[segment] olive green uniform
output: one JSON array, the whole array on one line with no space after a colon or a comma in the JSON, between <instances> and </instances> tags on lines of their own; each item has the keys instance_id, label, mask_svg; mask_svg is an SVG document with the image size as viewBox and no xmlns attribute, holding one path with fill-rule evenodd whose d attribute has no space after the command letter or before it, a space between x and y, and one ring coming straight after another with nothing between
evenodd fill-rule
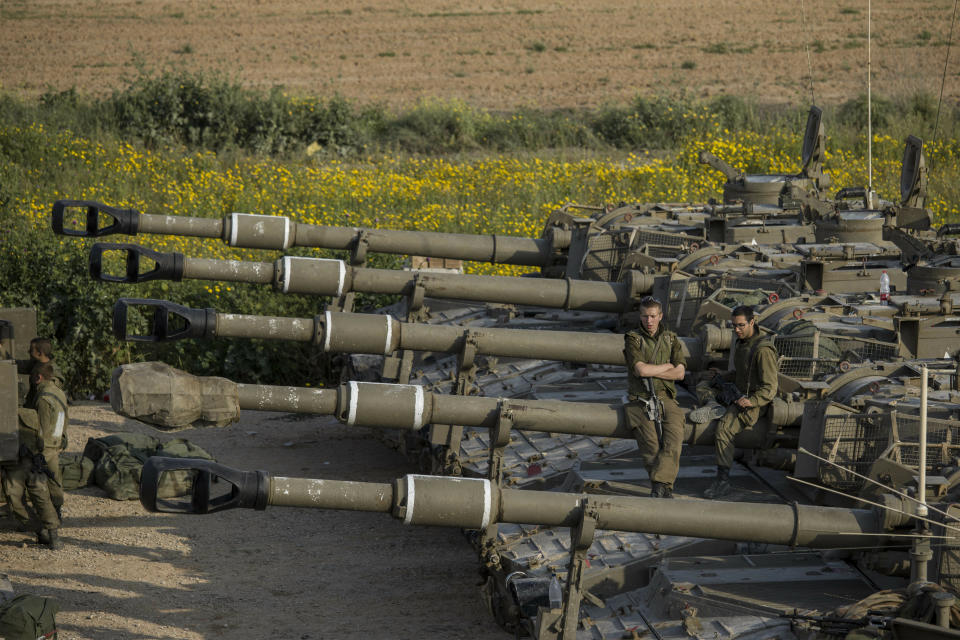
<instances>
[{"instance_id":1,"label":"olive green uniform","mask_svg":"<svg viewBox=\"0 0 960 640\"><path fill-rule=\"evenodd\" d=\"M36 402L36 409L42 432L49 435L49 440L45 439L44 455L48 466L54 474L54 479L48 478L49 491L54 507L59 511L64 502L64 495L62 485L62 476L59 460L59 452L66 447L66 430L69 419L66 396L62 389L52 381L43 380L37 387Z\"/></svg>"},{"instance_id":2,"label":"olive green uniform","mask_svg":"<svg viewBox=\"0 0 960 640\"><path fill-rule=\"evenodd\" d=\"M734 404L729 406L725 414L721 417L717 428L715 441L718 466L728 468L732 467L735 450L733 441L737 433L753 425L758 421L766 406L772 402L776 395L778 387L778 371L776 350L771 340L757 331L747 340L738 340L735 345L733 359L733 369L724 375L724 382L734 382L740 392L747 397L753 406L745 409Z\"/></svg>"},{"instance_id":3,"label":"olive green uniform","mask_svg":"<svg viewBox=\"0 0 960 640\"><path fill-rule=\"evenodd\" d=\"M35 410L22 408L19 411L19 437L21 445L21 454L17 462L3 466L3 487L8 499L9 510L21 524L36 529L26 505L25 499L28 495L40 521L40 529L55 530L61 525L49 493L47 476L41 472L34 470L32 454L45 452L49 434L42 434L39 418Z\"/></svg>"},{"instance_id":4,"label":"olive green uniform","mask_svg":"<svg viewBox=\"0 0 960 640\"><path fill-rule=\"evenodd\" d=\"M654 336L642 328L625 333L625 358L628 371L628 404L623 408L628 423L633 430L645 465L652 481L662 483L671 488L679 470L679 460L684 431L684 415L676 400L677 392L673 381L652 377L654 392L661 401L663 408L662 431L662 448L658 440L656 426L646 415L644 401L650 397L644 379L635 374L635 363L686 365L680 342L676 334L661 327Z\"/></svg>"}]
</instances>

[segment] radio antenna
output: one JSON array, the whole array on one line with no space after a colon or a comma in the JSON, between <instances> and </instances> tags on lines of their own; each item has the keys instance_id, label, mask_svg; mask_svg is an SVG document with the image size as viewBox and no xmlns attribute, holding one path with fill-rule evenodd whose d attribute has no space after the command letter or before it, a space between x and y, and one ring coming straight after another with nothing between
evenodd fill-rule
<instances>
[{"instance_id":1,"label":"radio antenna","mask_svg":"<svg viewBox=\"0 0 960 640\"><path fill-rule=\"evenodd\" d=\"M868 209L872 209L873 192L872 185L872 106L871 57L872 41L871 37L872 9L872 0L868 0L868 8L867 19L868 23L867 64L867 108L868 146L867 151L868 173L867 199L866 206Z\"/></svg>"},{"instance_id":2,"label":"radio antenna","mask_svg":"<svg viewBox=\"0 0 960 640\"><path fill-rule=\"evenodd\" d=\"M933 133L933 141L936 142L937 138L939 122L943 98L946 77L954 27L956 21L958 1L955 0L955 3L947 45L944 68L942 76L940 92Z\"/></svg>"}]
</instances>

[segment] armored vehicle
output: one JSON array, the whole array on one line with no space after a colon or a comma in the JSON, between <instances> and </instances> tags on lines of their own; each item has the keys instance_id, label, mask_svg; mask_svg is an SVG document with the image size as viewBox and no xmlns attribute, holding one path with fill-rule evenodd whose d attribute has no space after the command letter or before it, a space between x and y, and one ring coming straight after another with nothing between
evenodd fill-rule
<instances>
[{"instance_id":1,"label":"armored vehicle","mask_svg":"<svg viewBox=\"0 0 960 640\"><path fill-rule=\"evenodd\" d=\"M909 268L949 243L949 231L934 236L923 203L922 146L904 170L899 206L847 191L835 202L822 197L822 136L804 147L805 167L800 176L776 176L777 202L742 201L702 205L675 203L563 210L552 215L540 240L311 227L282 219L234 214L218 222L121 212L105 227L101 205L65 201L54 207L54 227L74 235L172 231L261 248L312 246L351 250L350 262L289 256L270 262L202 260L126 244L96 244L91 254L91 273L99 279L119 282L195 278L270 285L279 291L332 297L333 303L316 318L264 318L188 308L157 300L121 299L114 318L118 338L157 341L191 337L261 337L309 341L325 352L348 355L343 385L322 389L244 385L168 371L155 364L131 365L116 373L111 398L119 411L166 428L188 424L227 425L243 410L279 410L332 416L350 426L390 429L427 470L462 475L432 497L422 476L401 480L403 496L386 486L329 483L312 504L398 512L407 522L471 527L483 572L485 601L504 628L542 638L702 637L759 639L871 626L900 635L918 629L889 609L874 620L879 588L923 584L929 534L903 531L917 510L909 497L884 498L889 489L946 502L953 490L957 387L956 349L944 340L953 325L953 296L908 289ZM648 293L662 300L668 327L680 333L692 369L725 368L732 340L724 326L734 305L752 303L780 349L780 395L764 419L737 439L743 455L732 473L738 506L696 500L714 470L710 450L716 419L687 421L677 501L648 502L649 480L622 414L625 386L621 336L609 332L636 325L635 304ZM399 272L363 267L367 251L413 252L433 258L476 259L541 267L541 278L512 278L417 271ZM191 508L214 511L243 494L242 504L261 506L301 494L303 486L246 474L259 488L253 495L233 482L199 482ZM404 296L383 315L347 314L354 291ZM933 581L952 589L949 546L938 549ZM86 230L67 230L64 212L77 205L89 207ZM887 270L895 293L889 303L875 296L881 271ZM886 513L885 525L855 508L868 499ZM847 546L833 554L795 550L796 545ZM930 406L931 438L920 437L924 401ZM616 509L631 510L637 500L636 521L605 517ZM239 476L208 467L196 471L202 478ZM698 400L681 389L679 403L689 412ZM413 516L415 495L431 516ZM156 507L145 475L146 505ZM931 383L922 382L923 364L933 373ZM930 440L935 456L918 455ZM920 540L913 557L903 546ZM536 496L511 493L536 488ZM927 633L954 633L926 626Z\"/></svg>"},{"instance_id":2,"label":"armored vehicle","mask_svg":"<svg viewBox=\"0 0 960 640\"><path fill-rule=\"evenodd\" d=\"M26 375L18 372L18 364L29 360L29 347L31 340L37 336L37 314L34 308L2 308L0 312L0 462L17 461L19 452L18 414L29 387L29 381Z\"/></svg>"}]
</instances>

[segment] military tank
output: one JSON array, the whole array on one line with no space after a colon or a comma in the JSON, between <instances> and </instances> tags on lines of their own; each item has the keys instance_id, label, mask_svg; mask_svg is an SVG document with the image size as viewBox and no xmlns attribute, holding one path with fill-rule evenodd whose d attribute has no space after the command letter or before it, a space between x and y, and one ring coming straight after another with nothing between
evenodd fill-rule
<instances>
[{"instance_id":1,"label":"military tank","mask_svg":"<svg viewBox=\"0 0 960 640\"><path fill-rule=\"evenodd\" d=\"M805 503L818 514L824 510L812 496L839 490L848 502L858 491L850 483L852 470L868 477L859 484L882 482L902 491L916 478L908 463L918 444L913 430L920 416L901 411L860 410L835 400L882 396L876 380L901 389L911 377L910 365L889 364L884 368L851 370L826 384L828 398L809 404L792 439L797 451L820 456L805 466L798 463L795 478L816 482L815 492L794 491L783 474L745 461L737 466L738 504L703 503L686 492L697 487L698 456L685 454L678 486L683 487L684 507L650 505L652 521L638 514L642 528L610 520L584 520L592 535L583 539L579 522L567 506L558 509L566 520L539 518L556 501L598 506L597 515L609 513L607 505L643 501L642 471L631 457L579 464L549 491L532 494L526 502L538 505L536 513L514 506L500 517L459 519L454 513L478 502L455 490L444 499L420 490L420 475L402 480L404 489L435 506L437 516L419 519L399 511L408 522L476 528L491 609L505 627L524 630L538 637L621 637L632 628L650 628L666 637L700 637L686 626L683 611L695 607L710 633L725 632L714 637L805 637L776 634L842 617L828 614L830 608L868 598L880 586L905 585L903 544L886 547L872 534L858 542L852 532L835 521L815 527L819 533L830 532L847 551L836 556L796 552L795 545L832 546L820 538L816 543L752 537L757 526L743 524L776 520L790 535L797 536L796 515ZM558 403L509 401L506 407L484 399L432 396L412 387L351 383L338 390L282 389L237 385L235 407L345 413L350 424L417 426L417 415L424 419L441 405L470 407L502 436L513 427L529 428L541 418L563 431L559 422L602 424L614 424L597 404L557 409ZM112 394L123 413L151 417L159 415L157 388L205 389L205 382L194 379L173 385L159 382L152 365L133 365L118 372ZM394 504L381 488L324 481L317 483L331 489L330 498L316 496L282 503L361 508L361 495L377 495L385 512ZM955 416L930 419L931 442L947 442L960 426L955 414L956 396L947 395L937 412L953 410ZM211 499L202 512L222 509L238 495L229 482L213 486L201 480L200 500ZM489 485L476 485L483 495L515 491L506 464L496 473L496 446L491 456ZM941 446L930 469L953 478L950 453ZM934 371L934 386L957 385L955 368ZM949 585L949 557L938 554L933 573ZM233 394L220 379L212 406L222 408ZM136 376L145 374L152 408L138 398ZM954 483L933 477L928 491L941 496ZM300 492L294 485L283 485L281 502ZM780 504L767 515L765 503L792 499L800 504ZM866 624L846 617L847 631ZM268 504L262 497L248 500L244 506ZM899 425L899 431L877 424L885 420ZM876 491L859 492L876 503ZM786 546L755 546L746 541ZM145 475L145 492L154 483ZM488 514L499 512L491 501ZM731 518L713 520L721 512Z\"/></svg>"},{"instance_id":2,"label":"military tank","mask_svg":"<svg viewBox=\"0 0 960 640\"><path fill-rule=\"evenodd\" d=\"M592 329L631 326L631 307L647 292L661 296L670 326L684 334L686 344L713 345L703 360L723 363L730 335L721 328L734 302L752 294L766 308L808 289L808 302L828 297L811 285L802 266L815 262L830 263L823 273L864 272L852 281L848 308L876 307L880 326L849 327L830 311L805 302L801 309L818 328L791 354L777 411L741 440L743 456L733 473L741 502L817 505L833 490L858 495L842 484L854 469L901 489L915 476L917 366L902 360L907 349L897 315L930 322L929 298L915 298L915 316L870 302L882 266L902 270L904 250L877 230L902 216L851 205L796 200L787 208L748 202L700 205L677 203L566 210L553 215L543 238L558 238L546 252L544 242L516 246L506 253L552 257L536 280L426 273L395 273L361 267L370 246L353 237L351 262L285 257L275 262L208 261L152 252L134 245L98 245L90 269L99 279L129 282L196 277L268 284L282 290L335 297L334 307L315 319L252 319L154 304L153 328L138 337L154 339L203 335L269 335L312 342L326 349L367 350L381 362L373 378L418 382L422 385L369 385L354 379L335 389L253 388L222 381L188 379L190 393L221 400L189 405L202 424L226 423L243 407L330 414L350 424L398 429L428 444L462 451L456 466L447 459L432 467L490 481L492 487L541 488L547 502L552 494L630 497L647 495L647 478L619 414L626 372L613 362L618 336L582 338L594 355L572 345L546 346L537 332L529 332L530 354L522 336L507 337L514 328ZM505 628L539 637L626 637L669 630L677 637L764 637L847 617L825 615L840 602L853 603L870 594L905 565L902 549L832 559L813 552L794 562L748 542L696 536L703 528L666 532L599 530L588 541L577 533L579 523L490 519L475 535L485 579L484 592L490 610ZM699 447L712 441L711 423L687 423L688 446L678 484L682 498L696 497L713 471L712 456ZM405 295L402 308L391 311L409 321L337 315L351 289ZM934 376L938 443L950 443L957 416L950 413L957 364L943 359ZM230 215L209 237L259 239L260 220ZM135 401L130 415L173 416L155 397ZM288 223L271 227L269 247L302 235ZM775 467L801 468L800 479L819 487L805 491ZM122 275L107 274L111 251L126 253ZM949 445L930 470L951 477ZM727 246L707 247L710 219ZM560 605L541 617L539 604L551 605L550 592L561 592ZM909 235L916 253L929 241L920 229ZM819 613L780 619L791 605ZM586 368L543 359L571 355ZM418 360L413 359L414 348L441 347ZM830 274L818 282L834 296L834 280ZM792 238L817 245L802 255ZM766 330L779 331L786 325L771 316ZM750 595L781 590L770 602ZM447 331L443 324L459 322L470 328ZM352 354L349 375L363 370ZM426 242L421 234L404 237L404 242ZM487 246L485 261L502 255ZM134 397L119 388L110 397ZM157 372L147 373L155 392ZM438 427L428 421L458 421ZM879 358L893 344L893 356Z\"/></svg>"},{"instance_id":3,"label":"military tank","mask_svg":"<svg viewBox=\"0 0 960 640\"><path fill-rule=\"evenodd\" d=\"M473 261L539 267L543 276L607 280L620 280L619 275L632 268L668 269L672 259L679 253L698 248L719 232L719 242L741 242L735 230L744 225L743 235L758 232L752 227L757 220L764 228L768 221L778 227L780 242L799 241L810 229L792 232L779 229L797 225L798 207L761 206L762 195L754 193L767 176L739 176L737 180L748 182L739 191L759 198L746 197L723 205L682 203L646 203L599 207L570 204L553 213L546 222L540 238L444 233L312 225L293 222L289 217L233 213L219 219L149 214L86 200L58 200L53 206L51 221L54 232L65 236L96 238L117 234L127 235L152 234L218 239L233 247L282 250L298 247L348 251L351 266L363 266L369 253L406 254L437 260ZM803 184L822 175L824 137L820 109L811 108L804 140L804 176L809 176Z\"/></svg>"}]
</instances>

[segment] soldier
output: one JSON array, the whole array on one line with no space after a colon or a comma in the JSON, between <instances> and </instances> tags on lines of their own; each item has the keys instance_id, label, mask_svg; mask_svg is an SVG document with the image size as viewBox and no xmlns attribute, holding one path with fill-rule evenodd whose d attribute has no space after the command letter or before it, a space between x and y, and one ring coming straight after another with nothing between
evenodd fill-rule
<instances>
[{"instance_id":1,"label":"soldier","mask_svg":"<svg viewBox=\"0 0 960 640\"><path fill-rule=\"evenodd\" d=\"M661 326L663 315L661 303L655 297L647 296L640 301L641 328L625 333L625 355L628 372L628 403L624 408L628 423L634 431L640 451L651 480L651 497L672 498L673 485L679 469L679 459L684 430L684 416L677 402L674 381L683 379L685 374L685 361L680 342L675 333ZM650 418L647 402L659 399L662 409L660 425ZM651 388L656 398L651 398Z\"/></svg>"},{"instance_id":2,"label":"soldier","mask_svg":"<svg viewBox=\"0 0 960 640\"><path fill-rule=\"evenodd\" d=\"M44 434L50 434L44 450L44 455L53 477L48 478L48 488L51 500L59 518L62 522L62 508L64 501L64 494L62 484L62 475L59 462L59 452L66 448L66 429L69 419L66 394L57 384L56 371L52 362L48 361L36 367L31 378L31 384L36 387L35 406L31 407L36 410L41 429Z\"/></svg>"},{"instance_id":3,"label":"soldier","mask_svg":"<svg viewBox=\"0 0 960 640\"><path fill-rule=\"evenodd\" d=\"M10 511L23 526L31 528L36 532L38 544L43 544L54 550L62 548L58 533L60 521L49 492L48 479L53 474L49 459L57 460L61 434L56 433L57 426L65 424L65 411L51 421L49 415L43 423L35 410L24 408L19 410L20 425L19 429L20 449L18 461L4 468L3 487L8 499ZM27 494L39 518L39 525L33 523L25 502ZM52 375L52 367L47 363L38 370L37 376Z\"/></svg>"},{"instance_id":4,"label":"soldier","mask_svg":"<svg viewBox=\"0 0 960 640\"><path fill-rule=\"evenodd\" d=\"M766 406L771 403L777 392L778 382L777 354L773 341L762 335L756 323L751 306L741 305L732 310L732 320L736 341L733 348L732 369L721 376L722 382L735 384L735 388L728 385L726 390L721 389L721 395L728 405L717 427L715 441L718 470L716 479L704 493L704 497L714 499L725 495L731 491L729 475L735 453L734 438L742 430L755 424Z\"/></svg>"},{"instance_id":5,"label":"soldier","mask_svg":"<svg viewBox=\"0 0 960 640\"><path fill-rule=\"evenodd\" d=\"M32 378L38 367L49 363L53 368L53 372L49 379L55 381L62 389L63 385L63 377L56 364L50 339L37 337L31 340L29 348L30 361L17 360L18 372L31 375L30 388L23 405L27 407L34 407L37 391L36 385L32 382Z\"/></svg>"}]
</instances>

